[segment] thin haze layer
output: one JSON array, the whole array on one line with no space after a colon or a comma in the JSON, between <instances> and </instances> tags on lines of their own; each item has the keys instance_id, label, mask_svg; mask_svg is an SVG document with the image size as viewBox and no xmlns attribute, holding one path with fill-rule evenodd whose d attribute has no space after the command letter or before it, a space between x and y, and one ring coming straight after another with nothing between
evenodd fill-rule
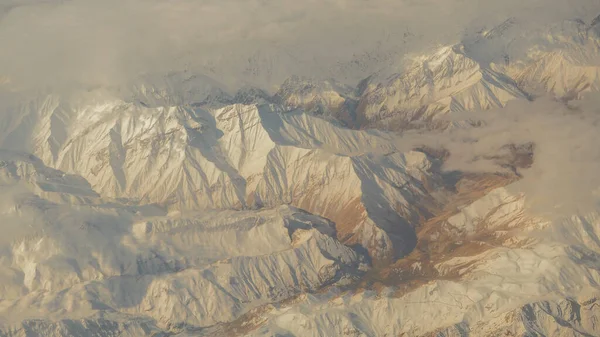
<instances>
[{"instance_id":1,"label":"thin haze layer","mask_svg":"<svg viewBox=\"0 0 600 337\"><path fill-rule=\"evenodd\" d=\"M590 20L600 11L600 4L594 0L567 0L495 1L457 0L445 1L347 0L305 1L285 0L208 0L202 1L180 0L165 1L151 0L35 0L23 1L9 0L0 5L0 41L3 50L0 54L0 75L9 77L15 83L28 86L93 85L121 84L144 73L165 73L170 71L191 70L210 76L232 87L250 83L270 89L291 75L331 77L354 84L387 62L392 62L405 54L440 43L453 43L469 32L493 26L509 17L523 18L528 25L535 26L564 19L580 18Z\"/></svg>"}]
</instances>

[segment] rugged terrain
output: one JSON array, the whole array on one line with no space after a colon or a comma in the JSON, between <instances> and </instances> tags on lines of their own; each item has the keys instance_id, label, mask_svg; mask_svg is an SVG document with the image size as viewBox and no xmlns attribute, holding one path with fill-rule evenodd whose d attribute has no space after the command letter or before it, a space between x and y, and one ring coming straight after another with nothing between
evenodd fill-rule
<instances>
[{"instance_id":1,"label":"rugged terrain","mask_svg":"<svg viewBox=\"0 0 600 337\"><path fill-rule=\"evenodd\" d=\"M427 139L452 135L453 130L475 130L486 123L472 116L501 113L513 101L532 102L544 97L564 106L600 90L600 22L567 21L524 33L516 20L510 19L495 28L423 54L409 56L361 81L356 88L330 81L293 76L272 94L254 86L231 93L205 75L175 74L160 78L146 77L120 87L92 88L72 93L41 92L16 98L0 116L0 220L3 230L0 246L0 336L600 336L597 305L600 294L600 209L555 218L531 210L519 183L536 178L529 173L540 145L532 141L508 141L485 155L495 170L447 168L455 153Z\"/></svg>"}]
</instances>

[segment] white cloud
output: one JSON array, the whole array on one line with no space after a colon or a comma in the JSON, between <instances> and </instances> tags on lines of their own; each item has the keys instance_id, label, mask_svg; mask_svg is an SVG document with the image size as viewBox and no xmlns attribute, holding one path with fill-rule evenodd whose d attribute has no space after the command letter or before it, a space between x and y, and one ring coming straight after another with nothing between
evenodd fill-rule
<instances>
[{"instance_id":1,"label":"white cloud","mask_svg":"<svg viewBox=\"0 0 600 337\"><path fill-rule=\"evenodd\" d=\"M533 165L529 168L520 171L523 177L519 182L510 187L516 193L525 193L534 211L541 212L550 217L555 217L588 212L600 206L600 148L597 143L600 133L600 100L593 94L582 100L572 102L568 105L546 98L541 98L534 102L522 101L514 101L504 108L483 112L456 114L450 118L458 120L470 119L484 121L484 126L466 129L455 129L446 133L408 134L399 141L403 147L408 148L423 144L447 149L451 154L443 169L476 172L500 172L505 171L491 156L502 153L504 144L523 144L531 142L535 144Z\"/></svg>"},{"instance_id":2,"label":"white cloud","mask_svg":"<svg viewBox=\"0 0 600 337\"><path fill-rule=\"evenodd\" d=\"M477 1L473 0L430 1L364 0L206 0L202 1L182 0L31 0L27 1L5 0L0 7L0 45L0 74L9 75L15 82L42 85L70 84L80 82L94 84L119 83L145 72L163 72L187 68L203 72L229 84L236 84L245 78L266 84L277 84L290 74L340 76L353 81L376 68L385 55L397 53L397 57L424 44L457 40L465 29L474 29L502 21L510 16L527 17L526 23L537 24L562 18L582 17L589 20L594 13L600 12L600 5L594 0ZM362 53L370 53L361 66L347 73L337 62L349 62Z\"/></svg>"}]
</instances>

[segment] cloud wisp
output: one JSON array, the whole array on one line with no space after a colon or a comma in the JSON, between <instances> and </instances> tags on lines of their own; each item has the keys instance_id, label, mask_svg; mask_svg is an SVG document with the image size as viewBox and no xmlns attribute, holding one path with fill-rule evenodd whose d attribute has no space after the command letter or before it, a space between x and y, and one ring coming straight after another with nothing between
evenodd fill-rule
<instances>
[{"instance_id":1,"label":"cloud wisp","mask_svg":"<svg viewBox=\"0 0 600 337\"><path fill-rule=\"evenodd\" d=\"M142 74L187 70L199 72L233 86L245 81L253 81L263 86L278 85L285 78L293 74L313 76L324 75L354 81L374 70L386 58L398 57L428 44L455 42L465 30L474 30L501 22L511 16L532 17L524 21L536 24L577 17L584 18L600 10L596 1L586 0L482 2L473 0L461 1L329 0L325 1L261 0L208 0L202 1L180 0L163 1L155 0L35 0L21 1L9 0L0 5L0 75L8 76L16 83L29 86L90 85L121 84ZM360 66L344 67L357 61Z\"/></svg>"},{"instance_id":2,"label":"cloud wisp","mask_svg":"<svg viewBox=\"0 0 600 337\"><path fill-rule=\"evenodd\" d=\"M446 149L451 153L443 169L450 171L455 170L467 172L503 172L507 169L500 166L493 156L503 153L507 144L534 144L534 159L531 167L520 171L522 179L510 187L514 193L525 193L533 210L554 218L567 215L588 212L600 206L600 149L597 144L597 138L600 133L600 102L593 94L580 101L575 101L567 104L545 97L533 102L523 101L510 102L506 108L480 112L454 114L449 118L453 120L478 120L482 122L481 126L470 128L456 128L444 133L407 133L398 142L400 147L407 149L422 145Z\"/></svg>"}]
</instances>

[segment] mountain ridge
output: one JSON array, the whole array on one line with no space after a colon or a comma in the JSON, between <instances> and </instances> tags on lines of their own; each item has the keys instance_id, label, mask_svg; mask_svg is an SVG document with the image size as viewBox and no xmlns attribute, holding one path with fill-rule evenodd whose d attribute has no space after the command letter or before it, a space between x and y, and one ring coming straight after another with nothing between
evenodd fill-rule
<instances>
[{"instance_id":1,"label":"mountain ridge","mask_svg":"<svg viewBox=\"0 0 600 337\"><path fill-rule=\"evenodd\" d=\"M596 262L600 250L598 210L562 218L551 218L532 212L519 184L534 178L540 145L523 137L495 146L469 136L486 123L502 121L502 112L511 101L533 101L546 96L564 104L600 90L600 25L571 19L538 31L520 32L522 22L512 17L501 24L424 55L410 55L361 81L355 88L331 80L291 77L274 93L251 85L232 93L212 77L186 72L144 77L120 87L90 88L71 93L37 93L0 115L0 220L7 232L0 240L0 334L11 336L123 335L138 336L262 336L285 335L318 336L484 336L507 335L590 336L600 334L596 310L600 272ZM454 170L447 165L454 155L443 142L463 137L461 144L480 143L493 170L482 171L472 159L473 170ZM246 71L257 76L269 59L258 53ZM491 115L498 120L460 120L468 112ZM442 139L432 146L425 136Z\"/></svg>"}]
</instances>

